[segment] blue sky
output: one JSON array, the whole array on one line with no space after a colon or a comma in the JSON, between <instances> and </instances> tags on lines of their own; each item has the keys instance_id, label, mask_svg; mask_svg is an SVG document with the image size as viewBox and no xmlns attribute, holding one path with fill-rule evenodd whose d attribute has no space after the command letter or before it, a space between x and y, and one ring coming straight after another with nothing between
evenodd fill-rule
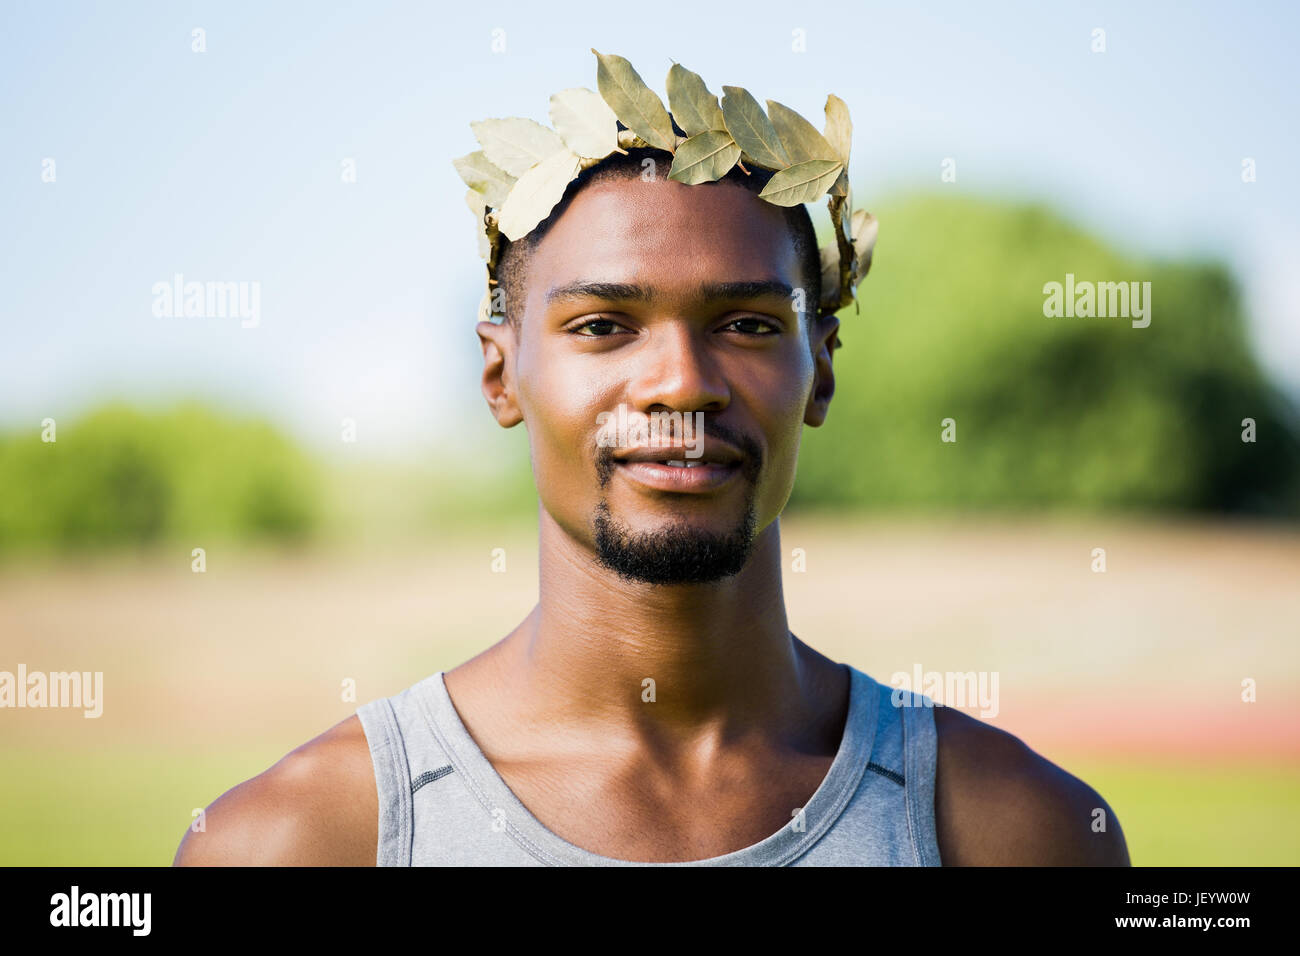
<instances>
[{"instance_id":1,"label":"blue sky","mask_svg":"<svg viewBox=\"0 0 1300 956\"><path fill-rule=\"evenodd\" d=\"M1127 251L1160 255L1208 255L1228 260L1245 284L1259 356L1288 389L1300 393L1300 294L1292 277L1300 252L1299 71L1291 48L1300 19L1294 4L1098 3L935 3L563 4L456 4L222 3L6 4L0 14L0 229L5 279L0 321L0 426L35 426L43 417L67 418L110 395L151 401L192 395L270 417L318 447L337 449L340 417L354 417L368 453L420 453L467 416L489 428L477 383L478 344L472 326L483 275L453 158L476 148L468 123L491 116L545 117L550 92L596 83L592 47L628 57L659 92L671 57L702 74L713 89L740 84L818 121L828 91L844 97L853 112L855 197L938 188L941 159L956 158L960 192L1043 200ZM158 318L151 288L178 273L190 279L260 282L262 319L256 329L232 319ZM1241 182L1242 157L1256 159L1258 181ZM1089 50L1096 26L1106 30L1106 53ZM355 160L356 183L340 182L345 159ZM791 50L794 30L806 30L806 53ZM195 27L205 30L206 53L191 50ZM56 182L41 181L46 158L55 160ZM504 31L505 53L490 49L497 29Z\"/></svg>"}]
</instances>

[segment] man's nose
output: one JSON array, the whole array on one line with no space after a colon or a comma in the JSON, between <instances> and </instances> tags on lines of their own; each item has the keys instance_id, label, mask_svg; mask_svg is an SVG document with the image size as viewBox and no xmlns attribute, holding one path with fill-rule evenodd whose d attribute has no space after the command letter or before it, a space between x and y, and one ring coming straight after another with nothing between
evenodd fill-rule
<instances>
[{"instance_id":1,"label":"man's nose","mask_svg":"<svg viewBox=\"0 0 1300 956\"><path fill-rule=\"evenodd\" d=\"M730 389L709 346L708 333L699 331L686 322L672 322L656 328L649 341L633 360L637 365L629 383L629 401L633 408L647 412L659 408L686 413L701 411L721 411L730 401Z\"/></svg>"}]
</instances>

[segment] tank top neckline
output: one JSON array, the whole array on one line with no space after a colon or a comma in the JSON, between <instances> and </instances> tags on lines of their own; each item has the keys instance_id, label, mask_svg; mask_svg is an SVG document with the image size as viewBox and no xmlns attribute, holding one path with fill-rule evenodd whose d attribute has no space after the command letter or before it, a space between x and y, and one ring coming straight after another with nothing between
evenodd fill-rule
<instances>
[{"instance_id":1,"label":"tank top neckline","mask_svg":"<svg viewBox=\"0 0 1300 956\"><path fill-rule=\"evenodd\" d=\"M850 675L849 707L841 740L828 772L798 817L761 841L721 855L698 860L651 863L626 860L601 855L572 844L549 829L526 808L501 777L473 739L452 702L440 670L419 684L417 698L432 732L472 793L492 818L492 827L505 830L530 854L550 865L607 866L762 866L785 865L803 854L828 832L846 808L858 788L873 750L879 706L879 688L873 678L845 663Z\"/></svg>"}]
</instances>

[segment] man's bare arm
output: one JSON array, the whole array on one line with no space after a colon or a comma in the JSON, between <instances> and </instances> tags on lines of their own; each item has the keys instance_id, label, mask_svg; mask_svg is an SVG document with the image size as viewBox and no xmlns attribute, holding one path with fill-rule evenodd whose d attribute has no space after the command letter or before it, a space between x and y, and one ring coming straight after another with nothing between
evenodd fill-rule
<instances>
[{"instance_id":1,"label":"man's bare arm","mask_svg":"<svg viewBox=\"0 0 1300 956\"><path fill-rule=\"evenodd\" d=\"M935 816L942 862L947 865L1055 866L1127 866L1131 864L1119 820L1106 802L1093 788L1031 750L1019 738L948 707L938 706L934 715L939 738L935 791ZM1094 830L1094 820L1104 820L1105 831Z\"/></svg>"},{"instance_id":2,"label":"man's bare arm","mask_svg":"<svg viewBox=\"0 0 1300 956\"><path fill-rule=\"evenodd\" d=\"M205 832L187 831L173 862L174 866L312 866L376 865L378 803L372 763L360 720L354 715L284 757L268 770L226 792L205 810Z\"/></svg>"}]
</instances>

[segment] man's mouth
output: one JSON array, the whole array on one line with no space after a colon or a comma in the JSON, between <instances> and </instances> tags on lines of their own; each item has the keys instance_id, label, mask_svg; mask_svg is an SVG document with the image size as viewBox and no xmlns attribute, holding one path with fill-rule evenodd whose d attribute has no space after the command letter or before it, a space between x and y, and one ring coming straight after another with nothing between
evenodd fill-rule
<instances>
[{"instance_id":1,"label":"man's mouth","mask_svg":"<svg viewBox=\"0 0 1300 956\"><path fill-rule=\"evenodd\" d=\"M636 484L656 490L674 492L709 492L720 488L742 472L742 455L732 447L718 443L709 443L707 449L697 456L687 457L684 448L660 448L646 447L628 450L613 456L616 470Z\"/></svg>"}]
</instances>

